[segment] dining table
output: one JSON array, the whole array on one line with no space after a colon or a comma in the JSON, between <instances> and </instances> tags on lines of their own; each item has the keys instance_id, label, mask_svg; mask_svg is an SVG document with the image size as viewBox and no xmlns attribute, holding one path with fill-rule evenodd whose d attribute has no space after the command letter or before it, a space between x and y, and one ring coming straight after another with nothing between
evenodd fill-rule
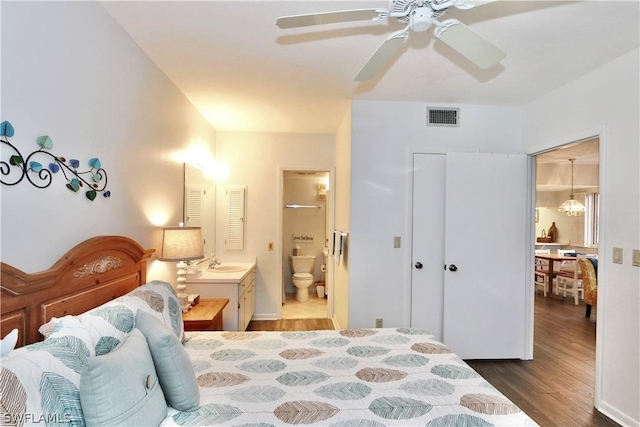
<instances>
[{"instance_id":1,"label":"dining table","mask_svg":"<svg viewBox=\"0 0 640 427\"><path fill-rule=\"evenodd\" d=\"M535 260L545 260L547 261L546 265L547 269L545 270L542 269L537 271L545 274L548 278L548 283L553 287L554 280L558 275L562 275L566 276L568 271L571 271L571 275L573 275L573 269L577 268L577 258L575 255L571 256L556 254L535 254ZM568 269L564 269L565 274L562 274L560 268L556 268L555 266L556 262L561 264L564 261L572 261L572 267Z\"/></svg>"}]
</instances>

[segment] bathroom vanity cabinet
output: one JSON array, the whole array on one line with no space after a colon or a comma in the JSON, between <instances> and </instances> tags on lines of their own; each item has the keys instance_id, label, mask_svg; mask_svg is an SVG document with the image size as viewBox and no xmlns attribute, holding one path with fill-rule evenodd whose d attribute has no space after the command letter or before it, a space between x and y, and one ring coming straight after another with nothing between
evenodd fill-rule
<instances>
[{"instance_id":1,"label":"bathroom vanity cabinet","mask_svg":"<svg viewBox=\"0 0 640 427\"><path fill-rule=\"evenodd\" d=\"M255 280L256 268L255 263L233 263L233 266L244 267L243 271L225 272L220 272L205 270L198 275L187 274L186 278L187 294L199 294L201 299L223 298L230 299L223 311L223 330L228 331L245 331L255 311Z\"/></svg>"}]
</instances>

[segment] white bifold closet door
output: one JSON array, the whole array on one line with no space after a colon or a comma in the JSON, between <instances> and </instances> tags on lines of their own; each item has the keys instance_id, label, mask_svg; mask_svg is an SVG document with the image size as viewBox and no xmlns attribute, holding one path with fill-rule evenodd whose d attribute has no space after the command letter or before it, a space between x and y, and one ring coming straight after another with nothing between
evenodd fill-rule
<instances>
[{"instance_id":1,"label":"white bifold closet door","mask_svg":"<svg viewBox=\"0 0 640 427\"><path fill-rule=\"evenodd\" d=\"M527 156L513 155L468 153L449 153L445 154L414 154L413 209L412 326L429 330L464 359L525 358L526 273L527 201Z\"/></svg>"}]
</instances>

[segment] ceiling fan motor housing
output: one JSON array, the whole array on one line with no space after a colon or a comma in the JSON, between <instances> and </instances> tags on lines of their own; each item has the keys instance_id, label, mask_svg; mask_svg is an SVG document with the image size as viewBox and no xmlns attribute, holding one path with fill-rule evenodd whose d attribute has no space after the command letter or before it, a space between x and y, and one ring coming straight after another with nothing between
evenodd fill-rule
<instances>
[{"instance_id":1,"label":"ceiling fan motor housing","mask_svg":"<svg viewBox=\"0 0 640 427\"><path fill-rule=\"evenodd\" d=\"M411 29L417 32L421 32L425 31L429 29L433 22L433 12L431 8L424 6L415 9L411 16L410 21Z\"/></svg>"},{"instance_id":2,"label":"ceiling fan motor housing","mask_svg":"<svg viewBox=\"0 0 640 427\"><path fill-rule=\"evenodd\" d=\"M434 20L446 13L447 9L443 8L435 11L431 6L431 1L423 0L390 0L389 9L391 12L391 16L395 17L398 21L409 24L411 29L418 32L425 31L430 28Z\"/></svg>"}]
</instances>

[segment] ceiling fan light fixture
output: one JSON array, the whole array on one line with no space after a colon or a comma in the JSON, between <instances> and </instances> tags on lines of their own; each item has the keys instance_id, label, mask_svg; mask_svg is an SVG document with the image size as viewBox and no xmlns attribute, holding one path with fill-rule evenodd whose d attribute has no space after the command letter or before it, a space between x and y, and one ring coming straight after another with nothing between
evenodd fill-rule
<instances>
[{"instance_id":1,"label":"ceiling fan light fixture","mask_svg":"<svg viewBox=\"0 0 640 427\"><path fill-rule=\"evenodd\" d=\"M429 7L423 6L415 9L411 15L410 22L410 27L413 31L418 32L423 32L429 29L433 23L433 11Z\"/></svg>"},{"instance_id":2,"label":"ceiling fan light fixture","mask_svg":"<svg viewBox=\"0 0 640 427\"><path fill-rule=\"evenodd\" d=\"M575 158L568 159L571 163L571 189L570 198L565 201L558 209L560 212L564 212L569 216L580 216L585 210L585 206L581 203L574 199L574 164Z\"/></svg>"}]
</instances>

